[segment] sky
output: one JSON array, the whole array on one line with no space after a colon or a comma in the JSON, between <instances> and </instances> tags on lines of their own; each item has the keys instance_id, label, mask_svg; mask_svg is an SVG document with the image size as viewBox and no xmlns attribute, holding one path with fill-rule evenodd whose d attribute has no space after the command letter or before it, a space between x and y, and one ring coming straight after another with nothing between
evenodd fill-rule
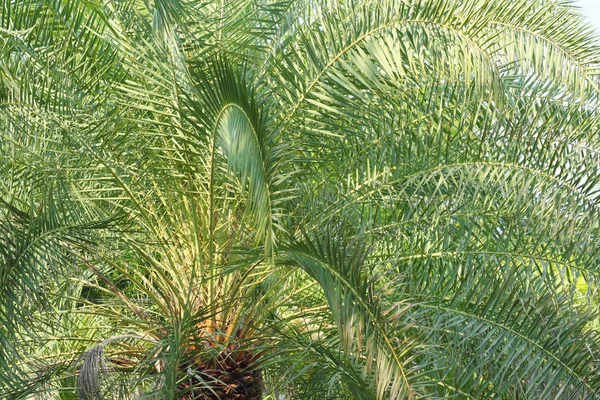
<instances>
[{"instance_id":1,"label":"sky","mask_svg":"<svg viewBox=\"0 0 600 400\"><path fill-rule=\"evenodd\" d=\"M591 24L596 30L597 34L600 35L600 0L575 0L574 3L577 6L581 8L582 13L586 16L588 20Z\"/></svg>"}]
</instances>

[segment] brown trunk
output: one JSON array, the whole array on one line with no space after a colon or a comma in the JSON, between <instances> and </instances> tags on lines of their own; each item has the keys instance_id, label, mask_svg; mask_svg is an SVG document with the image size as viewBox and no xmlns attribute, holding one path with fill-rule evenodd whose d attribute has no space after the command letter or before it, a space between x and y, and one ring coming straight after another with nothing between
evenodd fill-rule
<instances>
[{"instance_id":1,"label":"brown trunk","mask_svg":"<svg viewBox=\"0 0 600 400\"><path fill-rule=\"evenodd\" d=\"M185 383L180 385L179 389L186 392L179 400L261 400L263 387L261 373L257 368L253 355L245 351L228 348L220 354L218 358L212 362L196 366L196 374ZM202 381L195 376L201 377Z\"/></svg>"}]
</instances>

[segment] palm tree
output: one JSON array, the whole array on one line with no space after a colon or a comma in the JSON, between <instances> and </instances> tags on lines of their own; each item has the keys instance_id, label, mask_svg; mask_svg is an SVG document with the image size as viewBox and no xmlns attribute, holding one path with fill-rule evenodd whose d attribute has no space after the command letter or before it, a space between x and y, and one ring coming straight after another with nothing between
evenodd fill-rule
<instances>
[{"instance_id":1,"label":"palm tree","mask_svg":"<svg viewBox=\"0 0 600 400\"><path fill-rule=\"evenodd\" d=\"M97 0L3 1L0 16L0 217L0 394L1 398L120 399L226 399L595 398L600 397L598 310L599 245L599 45L568 0L293 1Z\"/></svg>"}]
</instances>

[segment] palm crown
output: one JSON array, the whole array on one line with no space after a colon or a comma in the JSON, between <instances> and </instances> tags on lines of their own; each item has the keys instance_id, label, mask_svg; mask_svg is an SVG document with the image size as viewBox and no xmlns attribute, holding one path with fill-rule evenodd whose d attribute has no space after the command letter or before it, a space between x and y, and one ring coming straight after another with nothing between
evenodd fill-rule
<instances>
[{"instance_id":1,"label":"palm crown","mask_svg":"<svg viewBox=\"0 0 600 400\"><path fill-rule=\"evenodd\" d=\"M0 19L0 172L1 214L0 225L0 395L7 398L174 398L178 399L333 398L600 398L597 279L599 275L598 152L598 45L569 2L537 0L485 1L225 1L49 0L41 3L19 0L3 3Z\"/></svg>"}]
</instances>

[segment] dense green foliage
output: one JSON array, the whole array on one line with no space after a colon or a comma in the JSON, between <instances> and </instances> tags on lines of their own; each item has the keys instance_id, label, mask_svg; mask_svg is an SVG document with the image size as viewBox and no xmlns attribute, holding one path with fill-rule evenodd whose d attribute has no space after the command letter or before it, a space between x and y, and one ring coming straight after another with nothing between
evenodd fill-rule
<instances>
[{"instance_id":1,"label":"dense green foliage","mask_svg":"<svg viewBox=\"0 0 600 400\"><path fill-rule=\"evenodd\" d=\"M0 397L8 399L169 399L256 398L286 399L399 399L420 398L577 399L600 398L600 334L598 330L600 259L600 124L599 101L600 47L568 0L225 0L218 2L190 0L2 0L0 18Z\"/></svg>"}]
</instances>

